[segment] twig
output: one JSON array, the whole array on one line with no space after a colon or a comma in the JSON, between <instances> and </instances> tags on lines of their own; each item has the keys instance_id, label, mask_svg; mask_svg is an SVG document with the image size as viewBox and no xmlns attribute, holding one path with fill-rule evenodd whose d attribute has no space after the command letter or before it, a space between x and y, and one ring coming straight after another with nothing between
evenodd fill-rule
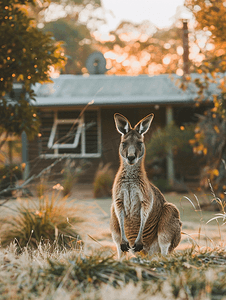
<instances>
[{"instance_id":1,"label":"twig","mask_svg":"<svg viewBox=\"0 0 226 300\"><path fill-rule=\"evenodd\" d=\"M102 247L104 247L98 240L91 236L92 235L87 234L89 238L96 242L98 244Z\"/></svg>"},{"instance_id":2,"label":"twig","mask_svg":"<svg viewBox=\"0 0 226 300\"><path fill-rule=\"evenodd\" d=\"M8 199L6 199L2 204L1 202L0 206L2 206L10 200Z\"/></svg>"},{"instance_id":3,"label":"twig","mask_svg":"<svg viewBox=\"0 0 226 300\"><path fill-rule=\"evenodd\" d=\"M65 157L61 157L57 159L50 165L44 169L37 175L33 175L25 181L25 182L18 186L7 188L3 189L5 190L0 191L0 195L5 193L6 192L17 190L23 189L25 186L33 180L41 177L41 176L52 168L59 162L63 159L67 157L68 156L63 156ZM2 203L1 205L3 205Z\"/></svg>"}]
</instances>

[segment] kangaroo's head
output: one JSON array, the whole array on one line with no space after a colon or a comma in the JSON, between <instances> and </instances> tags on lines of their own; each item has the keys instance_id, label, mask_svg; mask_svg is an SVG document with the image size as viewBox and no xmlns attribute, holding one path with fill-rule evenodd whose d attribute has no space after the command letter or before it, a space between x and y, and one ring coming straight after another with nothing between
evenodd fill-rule
<instances>
[{"instance_id":1,"label":"kangaroo's head","mask_svg":"<svg viewBox=\"0 0 226 300\"><path fill-rule=\"evenodd\" d=\"M123 115L116 113L114 116L117 131L121 134L121 142L119 148L119 153L122 159L129 165L133 165L137 163L145 154L144 135L149 129L154 116L154 114L150 114L141 120L136 124L134 128L133 128L128 120Z\"/></svg>"}]
</instances>

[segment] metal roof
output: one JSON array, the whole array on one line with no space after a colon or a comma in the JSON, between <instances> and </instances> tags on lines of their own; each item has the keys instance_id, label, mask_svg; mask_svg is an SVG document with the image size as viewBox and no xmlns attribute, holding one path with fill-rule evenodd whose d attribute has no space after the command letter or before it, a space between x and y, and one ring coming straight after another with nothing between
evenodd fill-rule
<instances>
[{"instance_id":1,"label":"metal roof","mask_svg":"<svg viewBox=\"0 0 226 300\"><path fill-rule=\"evenodd\" d=\"M53 83L43 84L44 85L38 84L33 87L36 94L36 102L33 102L35 106L42 107L52 106L81 105L85 105L93 100L95 105L103 106L108 105L129 105L152 104L185 103L193 101L195 96L195 92L181 90L179 86L180 84L180 76L165 74L164 75L152 76L145 75L133 76L119 76L97 75L81 76L83 75L61 75L57 78L52 79Z\"/></svg>"}]
</instances>

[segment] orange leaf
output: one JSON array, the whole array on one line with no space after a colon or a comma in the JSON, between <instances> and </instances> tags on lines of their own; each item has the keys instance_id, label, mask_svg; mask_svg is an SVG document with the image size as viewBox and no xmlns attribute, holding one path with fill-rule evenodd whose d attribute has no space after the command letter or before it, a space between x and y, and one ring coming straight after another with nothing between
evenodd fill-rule
<instances>
[{"instance_id":1,"label":"orange leaf","mask_svg":"<svg viewBox=\"0 0 226 300\"><path fill-rule=\"evenodd\" d=\"M216 132L217 133L218 133L219 135L220 131L217 125L216 126L215 124L214 129Z\"/></svg>"},{"instance_id":2,"label":"orange leaf","mask_svg":"<svg viewBox=\"0 0 226 300\"><path fill-rule=\"evenodd\" d=\"M207 148L204 148L203 150L203 154L206 155L207 153Z\"/></svg>"},{"instance_id":3,"label":"orange leaf","mask_svg":"<svg viewBox=\"0 0 226 300\"><path fill-rule=\"evenodd\" d=\"M219 176L219 171L216 169L213 170L213 175L218 176Z\"/></svg>"}]
</instances>

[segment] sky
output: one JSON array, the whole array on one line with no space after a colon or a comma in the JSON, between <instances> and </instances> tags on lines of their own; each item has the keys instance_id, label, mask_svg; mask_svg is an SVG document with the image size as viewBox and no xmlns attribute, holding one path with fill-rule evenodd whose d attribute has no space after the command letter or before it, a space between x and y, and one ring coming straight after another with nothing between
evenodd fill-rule
<instances>
[{"instance_id":1,"label":"sky","mask_svg":"<svg viewBox=\"0 0 226 300\"><path fill-rule=\"evenodd\" d=\"M101 0L103 9L99 11L100 15L99 16L97 11L97 17L103 17L106 21L105 25L98 26L98 31L104 34L108 33L115 30L119 24L123 21L129 21L135 24L139 24L145 21L149 21L159 28L163 28L168 27L172 25L174 20L173 18L176 13L178 8L183 6L185 0ZM45 13L46 22L51 21L63 17L67 16L67 10L62 10L61 6L54 3L53 2ZM187 12L185 8L180 10L180 16L183 15L183 18L191 19L191 14ZM87 16L85 11L84 14L80 14L81 21L86 22ZM68 6L69 10L71 8ZM101 14L104 12L104 15Z\"/></svg>"},{"instance_id":2,"label":"sky","mask_svg":"<svg viewBox=\"0 0 226 300\"><path fill-rule=\"evenodd\" d=\"M102 26L102 30L105 31L114 30L123 20L130 21L134 23L140 23L143 21L147 20L153 23L159 28L169 27L172 23L172 18L175 14L178 6L182 6L184 4L184 0L101 0L103 6L106 10L110 10L112 13L106 13L107 25Z\"/></svg>"}]
</instances>

